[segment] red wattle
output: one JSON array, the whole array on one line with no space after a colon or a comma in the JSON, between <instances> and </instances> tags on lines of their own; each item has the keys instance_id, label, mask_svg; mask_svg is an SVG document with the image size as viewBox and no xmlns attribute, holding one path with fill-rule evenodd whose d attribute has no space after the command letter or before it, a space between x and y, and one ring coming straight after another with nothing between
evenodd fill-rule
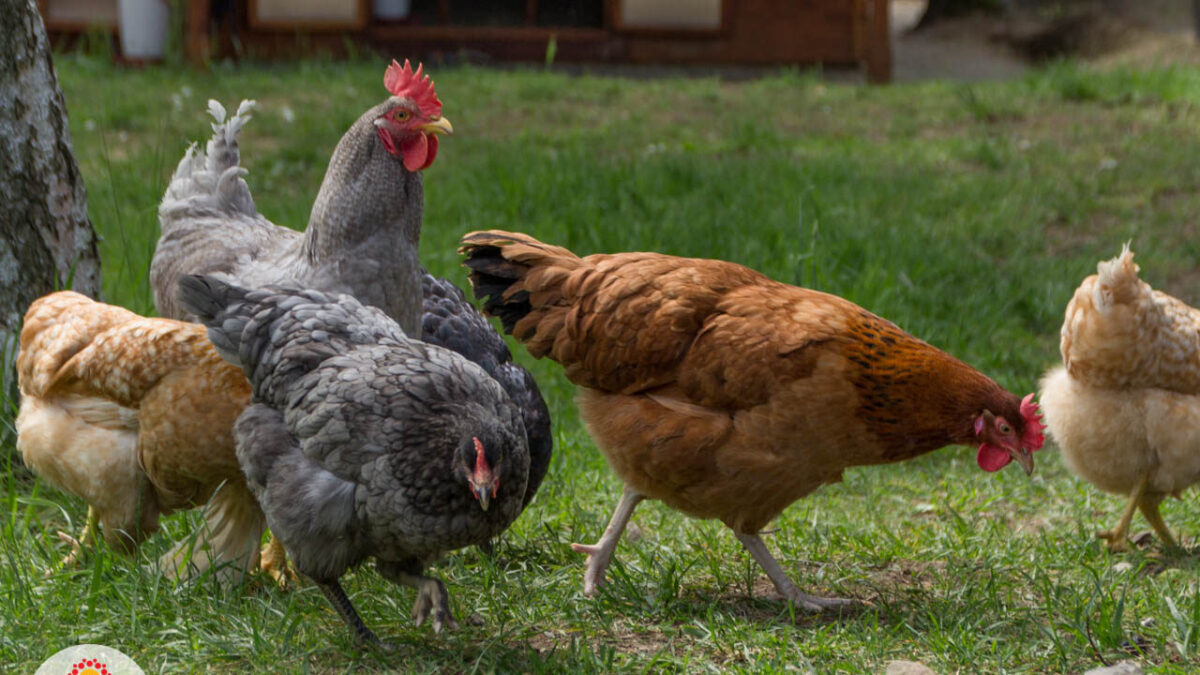
<instances>
[{"instance_id":1,"label":"red wattle","mask_svg":"<svg viewBox=\"0 0 1200 675\"><path fill-rule=\"evenodd\" d=\"M994 445L984 443L979 446L977 457L977 462L980 468L989 472L994 472L1001 469L1011 462L1012 458L1010 453L1006 450Z\"/></svg>"},{"instance_id":2,"label":"red wattle","mask_svg":"<svg viewBox=\"0 0 1200 675\"><path fill-rule=\"evenodd\" d=\"M428 138L428 145L427 158L424 164L421 168L422 170L429 167L433 162L437 154L439 141L437 135L430 135Z\"/></svg>"},{"instance_id":3,"label":"red wattle","mask_svg":"<svg viewBox=\"0 0 1200 675\"><path fill-rule=\"evenodd\" d=\"M414 173L425 167L429 148L427 137L423 132L407 135L400 143L400 152L405 168Z\"/></svg>"}]
</instances>

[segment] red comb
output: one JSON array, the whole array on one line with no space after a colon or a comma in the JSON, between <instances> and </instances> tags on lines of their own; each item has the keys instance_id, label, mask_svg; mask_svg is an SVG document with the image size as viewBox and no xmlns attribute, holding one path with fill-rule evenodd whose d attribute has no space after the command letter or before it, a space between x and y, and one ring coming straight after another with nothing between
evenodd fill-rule
<instances>
[{"instance_id":1,"label":"red comb","mask_svg":"<svg viewBox=\"0 0 1200 675\"><path fill-rule=\"evenodd\" d=\"M477 454L475 466L475 475L481 477L490 474L491 470L486 460L484 447L478 438L473 437L474 445Z\"/></svg>"},{"instance_id":2,"label":"red comb","mask_svg":"<svg viewBox=\"0 0 1200 675\"><path fill-rule=\"evenodd\" d=\"M1021 400L1020 412L1025 422L1025 429L1021 441L1023 446L1033 451L1040 449L1045 441L1043 431L1045 427L1043 423L1038 404L1032 400L1034 394L1030 393Z\"/></svg>"},{"instance_id":3,"label":"red comb","mask_svg":"<svg viewBox=\"0 0 1200 675\"><path fill-rule=\"evenodd\" d=\"M427 75L422 74L423 65L419 64L415 73L411 68L410 62L406 59L402 67L395 59L385 72L384 83L386 88L393 96L410 98L426 116L433 118L441 115L442 105L436 95L432 79Z\"/></svg>"}]
</instances>

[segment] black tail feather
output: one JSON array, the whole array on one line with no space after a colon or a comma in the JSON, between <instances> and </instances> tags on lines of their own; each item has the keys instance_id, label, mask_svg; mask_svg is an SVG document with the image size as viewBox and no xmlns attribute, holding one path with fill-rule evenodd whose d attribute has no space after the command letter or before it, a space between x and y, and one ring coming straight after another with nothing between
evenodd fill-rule
<instances>
[{"instance_id":1,"label":"black tail feather","mask_svg":"<svg viewBox=\"0 0 1200 675\"><path fill-rule=\"evenodd\" d=\"M512 285L522 279L528 270L527 266L507 260L502 257L500 248L493 246L480 246L469 249L464 264L472 270L469 276L476 300L482 300L485 313L500 319L506 333L513 334L516 323L526 316L532 309L528 292L521 291L505 297ZM519 340L523 336L516 336Z\"/></svg>"}]
</instances>

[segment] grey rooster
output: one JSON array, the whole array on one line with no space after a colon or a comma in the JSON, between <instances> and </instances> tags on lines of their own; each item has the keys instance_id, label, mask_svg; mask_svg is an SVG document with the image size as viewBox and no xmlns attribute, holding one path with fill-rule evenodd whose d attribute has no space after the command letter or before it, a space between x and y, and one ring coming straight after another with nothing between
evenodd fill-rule
<instances>
[{"instance_id":1,"label":"grey rooster","mask_svg":"<svg viewBox=\"0 0 1200 675\"><path fill-rule=\"evenodd\" d=\"M319 585L360 641L378 641L361 621L337 580L343 573L372 556L384 578L419 590L412 616L418 625L431 615L435 632L454 624L443 582L423 573L426 565L446 551L487 541L507 528L521 512L526 492L530 460L521 414L500 385L480 367L452 351L409 338L392 319L346 295L275 288L248 291L211 277L187 276L180 280L178 302L208 327L210 337L222 357L243 368L251 382L254 402L235 424L238 461L276 536L283 541L297 568Z\"/></svg>"},{"instance_id":2,"label":"grey rooster","mask_svg":"<svg viewBox=\"0 0 1200 675\"><path fill-rule=\"evenodd\" d=\"M503 339L450 282L432 276L416 262L424 206L421 172L436 157L439 135L453 132L430 78L407 62L402 66L394 62L385 73L384 84L392 96L363 114L348 130L336 147L304 233L275 225L257 212L240 163L238 137L249 118L254 102L244 102L231 118L217 102L210 102L214 134L203 152L191 147L180 162L159 209L163 232L152 262L150 276L157 309L162 317L192 319L176 300L175 289L180 276L207 273L251 288L278 282L350 294L396 319L408 334L457 351L478 364L499 381L523 412L533 463L526 503L532 498L548 468L553 448L549 413L531 374L513 363ZM284 564L276 552L263 560L277 574Z\"/></svg>"},{"instance_id":3,"label":"grey rooster","mask_svg":"<svg viewBox=\"0 0 1200 675\"><path fill-rule=\"evenodd\" d=\"M189 319L174 299L177 280L187 274L209 274L252 287L281 283L350 294L392 316L411 337L420 331L422 269L417 258L424 203L421 171L435 161L439 135L453 132L430 78L404 64L391 63L383 80L391 97L362 114L341 139L332 156L304 233L275 225L258 213L239 162L238 136L255 104L246 100L227 122L221 105L210 100L214 134L203 153L190 147L173 175L158 211L163 232L152 260L150 277L158 313L167 318Z\"/></svg>"}]
</instances>

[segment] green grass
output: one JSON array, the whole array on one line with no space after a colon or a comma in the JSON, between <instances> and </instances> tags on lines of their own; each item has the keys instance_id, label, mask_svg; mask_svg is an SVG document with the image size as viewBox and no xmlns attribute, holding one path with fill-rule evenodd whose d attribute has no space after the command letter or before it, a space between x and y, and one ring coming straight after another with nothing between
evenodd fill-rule
<instances>
[{"instance_id":1,"label":"green grass","mask_svg":"<svg viewBox=\"0 0 1200 675\"><path fill-rule=\"evenodd\" d=\"M802 588L869 600L869 607L843 618L796 614L774 596L758 567L725 528L647 503L635 515L638 537L622 541L608 587L594 600L581 596L583 561L567 543L597 539L621 488L579 423L570 386L553 363L533 362L517 348L542 385L554 415L557 454L538 499L506 535L497 560L460 550L432 569L446 581L462 630L442 637L410 624L413 591L386 584L369 566L343 579L368 624L402 648L392 656L359 650L317 589L223 589L207 578L176 585L151 570L152 560L197 523L194 514L172 517L134 560L100 549L78 568L42 576L65 551L53 533L80 526L86 506L36 480L7 452L0 529L0 663L25 673L63 646L92 641L119 647L151 672L244 672L248 667L335 672L392 668L422 672L776 671L879 672L890 659L922 660L939 672L1078 672L1107 660L1137 658L1153 673L1190 673L1200 661L1200 603L1194 554L1164 554L1158 545L1122 557L1105 554L1091 533L1115 523L1124 502L1077 481L1048 446L1031 481L1015 469L984 475L966 448L950 448L900 465L860 469L786 510L766 541ZM433 271L466 283L454 249L460 234L479 227L519 230L584 253L642 249L739 261L777 278L846 296L982 369L1013 391L1025 393L1056 360L1062 310L1079 281L1131 239L1150 284L1199 304L1200 214L1200 70L1096 71L1064 63L1011 83L843 86L789 71L744 84L705 79L628 80L538 72L435 68L439 94L456 129L427 175L422 258ZM261 107L242 138L243 159L259 210L276 222L302 228L332 148L352 119L382 96L381 63L313 63L235 68L216 63L209 73L163 69L125 70L65 55L56 60L103 258L106 300L146 313L153 309L145 272L157 237L155 208L171 170L189 141L207 138L206 99L258 98ZM1200 530L1200 504L1187 497L1164 505L1167 522L1190 539Z\"/></svg>"}]
</instances>

